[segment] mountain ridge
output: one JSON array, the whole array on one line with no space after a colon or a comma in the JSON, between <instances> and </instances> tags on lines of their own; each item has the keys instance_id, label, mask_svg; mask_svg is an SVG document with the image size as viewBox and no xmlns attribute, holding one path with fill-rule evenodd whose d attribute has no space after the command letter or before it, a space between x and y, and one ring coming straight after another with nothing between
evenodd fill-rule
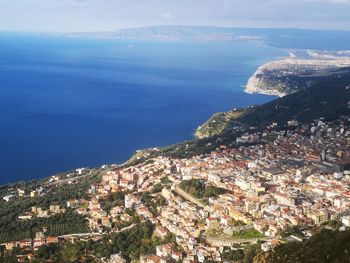
<instances>
[{"instance_id":1,"label":"mountain ridge","mask_svg":"<svg viewBox=\"0 0 350 263\"><path fill-rule=\"evenodd\" d=\"M129 28L120 29L112 31L98 32L57 33L56 36L94 38L128 40L151 40L174 41L192 41L199 42L222 41L255 41L279 48L290 49L310 49L325 50L329 49L336 50L346 50L350 47L346 44L350 42L350 35L349 31L334 30L304 29L286 28L288 29L278 28L253 28L231 27L196 26L182 25L161 25L159 26L152 26ZM338 40L334 44L334 39Z\"/></svg>"}]
</instances>

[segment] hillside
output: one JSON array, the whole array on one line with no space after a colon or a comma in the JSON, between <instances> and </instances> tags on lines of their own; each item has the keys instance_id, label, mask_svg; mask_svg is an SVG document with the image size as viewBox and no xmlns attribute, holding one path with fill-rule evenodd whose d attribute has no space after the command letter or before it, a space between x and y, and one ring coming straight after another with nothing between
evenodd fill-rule
<instances>
[{"instance_id":1,"label":"hillside","mask_svg":"<svg viewBox=\"0 0 350 263\"><path fill-rule=\"evenodd\" d=\"M309 122L316 118L324 117L327 120L331 120L339 117L339 115L350 115L350 109L349 105L350 97L350 74L342 74L328 77L317 82L309 88L273 101L264 105L256 107L251 111L240 118L238 120L249 125L257 125L262 126L274 122L281 124L285 123L289 120L297 120L303 122Z\"/></svg>"},{"instance_id":2,"label":"hillside","mask_svg":"<svg viewBox=\"0 0 350 263\"><path fill-rule=\"evenodd\" d=\"M316 118L323 117L328 120L332 120L337 118L341 115L350 115L350 74L345 74L333 76L320 79L309 88L281 98L272 101L268 103L241 111L241 114L224 113L216 114L205 123L198 128L196 134L198 139L208 138L214 135L219 136L228 136L239 123L244 127L254 126L259 127L263 127L274 122L282 125L286 124L288 120L296 120L302 122L309 122ZM213 123L215 124L212 130Z\"/></svg>"},{"instance_id":3,"label":"hillside","mask_svg":"<svg viewBox=\"0 0 350 263\"><path fill-rule=\"evenodd\" d=\"M260 254L254 258L254 263L343 263L350 262L350 231L337 231L323 230L318 234L303 242L291 242L276 247L273 251Z\"/></svg>"},{"instance_id":4,"label":"hillside","mask_svg":"<svg viewBox=\"0 0 350 263\"><path fill-rule=\"evenodd\" d=\"M237 136L241 135L248 129L254 127L255 130L260 130L270 124L276 122L280 128L284 128L289 120L297 120L301 122L310 122L315 119L323 117L327 120L332 121L338 119L340 115L350 116L350 74L342 74L344 75L331 76L317 81L314 85L309 88L281 98L279 98L263 105L244 109L235 109L231 111L214 114L212 117L198 128L195 133L195 139L179 143L164 147L141 150L136 153L125 165L134 165L157 156L167 156L177 158L188 158L196 155L208 153L223 145L231 147L235 145Z\"/></svg>"},{"instance_id":5,"label":"hillside","mask_svg":"<svg viewBox=\"0 0 350 263\"><path fill-rule=\"evenodd\" d=\"M246 89L246 92L251 93L256 93L272 95L276 95L281 97L308 88L314 84L332 76L342 75L350 73L350 59L346 57L332 57L332 59L301 59L291 58L270 62L260 67L248 81Z\"/></svg>"},{"instance_id":6,"label":"hillside","mask_svg":"<svg viewBox=\"0 0 350 263\"><path fill-rule=\"evenodd\" d=\"M231 146L236 144L236 137L244 132L247 128L254 127L259 130L274 122L278 123L281 128L290 120L297 120L301 122L310 122L317 118L323 117L327 120L333 120L338 119L340 115L350 116L350 73L337 76L331 76L318 81L309 88L281 98L279 98L263 105L244 109L238 109L226 112L214 114L210 119L199 127L196 131L194 140L184 142L164 147L143 150L136 153L125 165L133 165L159 155L180 158L187 158L195 155L207 153L214 150L222 145Z\"/></svg>"},{"instance_id":7,"label":"hillside","mask_svg":"<svg viewBox=\"0 0 350 263\"><path fill-rule=\"evenodd\" d=\"M244 115L248 110L249 109L236 109L226 112L222 112L216 113L202 125L197 128L195 134L196 138L200 139L204 138L211 137L221 134L222 134L230 130L235 124L239 127L241 125L239 122L231 121L237 119Z\"/></svg>"}]
</instances>

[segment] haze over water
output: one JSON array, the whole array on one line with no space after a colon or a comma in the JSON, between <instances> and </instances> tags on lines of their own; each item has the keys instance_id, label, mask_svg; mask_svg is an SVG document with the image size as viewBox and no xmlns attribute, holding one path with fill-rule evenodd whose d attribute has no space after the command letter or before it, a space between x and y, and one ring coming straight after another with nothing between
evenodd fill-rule
<instances>
[{"instance_id":1,"label":"haze over water","mask_svg":"<svg viewBox=\"0 0 350 263\"><path fill-rule=\"evenodd\" d=\"M219 43L185 43L96 40L38 37L30 35L0 34L0 183L4 183L39 178L79 167L93 167L108 163L119 163L125 161L138 149L171 144L191 138L195 128L209 118L213 113L265 102L274 98L270 96L244 94L243 87L249 78L261 64L286 55L286 51L251 42Z\"/></svg>"}]
</instances>

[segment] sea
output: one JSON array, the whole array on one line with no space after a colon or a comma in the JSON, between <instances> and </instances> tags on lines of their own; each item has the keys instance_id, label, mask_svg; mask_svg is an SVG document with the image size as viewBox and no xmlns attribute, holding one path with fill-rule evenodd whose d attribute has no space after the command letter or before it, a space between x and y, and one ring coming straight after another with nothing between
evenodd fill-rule
<instances>
[{"instance_id":1,"label":"sea","mask_svg":"<svg viewBox=\"0 0 350 263\"><path fill-rule=\"evenodd\" d=\"M53 37L30 34L0 33L0 184L46 177L61 172L83 167L97 167L104 164L121 163L127 160L138 149L167 145L193 138L193 134L196 128L216 112L225 111L238 107L261 104L274 99L273 96L251 95L244 92L244 86L249 78L259 66L269 61L288 55L288 51L249 41L205 43L151 41L131 41Z\"/></svg>"}]
</instances>

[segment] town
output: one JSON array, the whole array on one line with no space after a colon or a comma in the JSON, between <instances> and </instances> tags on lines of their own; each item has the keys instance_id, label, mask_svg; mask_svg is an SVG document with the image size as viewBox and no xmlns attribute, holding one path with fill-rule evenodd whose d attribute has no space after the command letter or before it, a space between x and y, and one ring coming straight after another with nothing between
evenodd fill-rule
<instances>
[{"instance_id":1,"label":"town","mask_svg":"<svg viewBox=\"0 0 350 263\"><path fill-rule=\"evenodd\" d=\"M86 198L66 200L65 205L50 204L48 208L34 207L17 216L19 221L29 221L35 218L48 218L62 214L70 210L86 219L89 231L55 236L47 236L45 228L35 233L34 238L8 241L3 244L8 252L18 247L24 251L18 258L20 262L35 257L34 252L42 246L61 242L98 241L106 234L127 231L141 222L151 222L154 227L154 235L161 240L171 238L170 242L157 245L153 254L143 255L138 259L142 262L204 262L210 260L215 262L230 261L224 257L232 251L240 251L253 244L257 245L261 251L268 251L284 242L298 242L311 237L319 227L335 228L330 222L337 222L339 230L344 230L350 227L350 134L349 119L343 118L336 122L327 122L322 119L318 119L311 123L305 124L292 120L282 129L276 129L277 124L272 124L261 131L249 131L237 138L235 147L221 146L212 152L183 159L159 156L135 165L112 165L104 166L99 169L79 169L68 175L51 177L46 184L31 190L18 188L13 192L2 197L4 203L14 202L18 198L30 199L47 194L53 185L62 184L75 184L89 175L98 174L100 178L87 187ZM106 258L100 258L101 262L126 262L130 260L118 253Z\"/></svg>"}]
</instances>

